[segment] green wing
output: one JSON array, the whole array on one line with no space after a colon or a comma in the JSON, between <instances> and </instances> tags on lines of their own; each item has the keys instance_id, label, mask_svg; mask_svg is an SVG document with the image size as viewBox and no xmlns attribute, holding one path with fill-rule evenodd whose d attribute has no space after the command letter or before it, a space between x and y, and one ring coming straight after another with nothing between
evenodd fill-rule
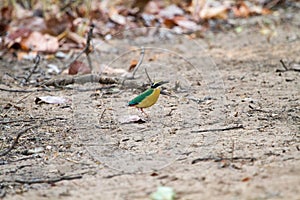
<instances>
[{"instance_id":1,"label":"green wing","mask_svg":"<svg viewBox=\"0 0 300 200\"><path fill-rule=\"evenodd\" d=\"M143 100L149 96L153 93L154 89L151 88L145 91L141 94L132 100L128 103L128 106L133 106L138 104L143 101Z\"/></svg>"}]
</instances>

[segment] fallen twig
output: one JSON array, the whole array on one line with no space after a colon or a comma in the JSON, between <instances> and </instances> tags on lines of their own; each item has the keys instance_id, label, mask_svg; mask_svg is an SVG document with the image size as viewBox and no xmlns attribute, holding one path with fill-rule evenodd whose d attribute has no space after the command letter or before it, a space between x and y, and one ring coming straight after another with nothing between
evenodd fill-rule
<instances>
[{"instance_id":1,"label":"fallen twig","mask_svg":"<svg viewBox=\"0 0 300 200\"><path fill-rule=\"evenodd\" d=\"M253 111L262 112L267 113L271 113L268 111L257 108L252 107L254 106L249 105L249 108Z\"/></svg>"},{"instance_id":2,"label":"fallen twig","mask_svg":"<svg viewBox=\"0 0 300 200\"><path fill-rule=\"evenodd\" d=\"M195 130L190 132L193 133L208 132L215 132L224 131L238 129L244 128L244 126L242 125L239 125L235 126L222 128L210 129Z\"/></svg>"},{"instance_id":3,"label":"fallen twig","mask_svg":"<svg viewBox=\"0 0 300 200\"><path fill-rule=\"evenodd\" d=\"M125 80L130 79L134 79L135 75L137 71L141 65L143 61L145 53L145 50L143 46L142 45L141 50L140 56L139 60L132 73L125 74L127 75L124 77L126 79L122 82L124 83Z\"/></svg>"},{"instance_id":4,"label":"fallen twig","mask_svg":"<svg viewBox=\"0 0 300 200\"><path fill-rule=\"evenodd\" d=\"M99 122L101 122L105 112L106 112L107 109L105 107L101 114L99 118Z\"/></svg>"},{"instance_id":5,"label":"fallen twig","mask_svg":"<svg viewBox=\"0 0 300 200\"><path fill-rule=\"evenodd\" d=\"M120 81L116 78L107 77L94 74L86 74L88 75L72 76L62 77L62 78L50 80L44 83L45 86L49 86L60 87L75 83L79 84L92 83L111 84L115 84L119 82Z\"/></svg>"},{"instance_id":6,"label":"fallen twig","mask_svg":"<svg viewBox=\"0 0 300 200\"><path fill-rule=\"evenodd\" d=\"M93 25L95 24L91 24L90 27L90 29L87 36L86 46L85 47L71 62L67 65L68 67L73 63L84 53L85 53L88 61L89 66L91 70L93 69L91 60L89 54L91 52L90 47L91 43L90 45L93 35L93 30L95 26Z\"/></svg>"},{"instance_id":7,"label":"fallen twig","mask_svg":"<svg viewBox=\"0 0 300 200\"><path fill-rule=\"evenodd\" d=\"M0 124L8 124L20 122L31 122L37 119L35 118L31 119L25 119L17 120L3 121L5 120L1 121L0 120Z\"/></svg>"},{"instance_id":8,"label":"fallen twig","mask_svg":"<svg viewBox=\"0 0 300 200\"><path fill-rule=\"evenodd\" d=\"M17 132L17 135L12 144L9 148L5 150L0 152L0 156L4 156L8 154L17 144L20 137L25 133L30 130L38 127L42 125L43 123L55 120L62 120L66 118L62 118L56 117L57 118L53 118L42 121L38 124L37 125L33 125L24 129L21 130Z\"/></svg>"},{"instance_id":9,"label":"fallen twig","mask_svg":"<svg viewBox=\"0 0 300 200\"><path fill-rule=\"evenodd\" d=\"M145 50L143 46L142 45L141 50L140 57L138 62L132 74L133 79L135 75L135 73L136 73L138 69L141 65L143 61L145 53Z\"/></svg>"},{"instance_id":10,"label":"fallen twig","mask_svg":"<svg viewBox=\"0 0 300 200\"><path fill-rule=\"evenodd\" d=\"M151 84L153 83L148 73L146 68L145 67L145 72L149 81L150 85Z\"/></svg>"},{"instance_id":11,"label":"fallen twig","mask_svg":"<svg viewBox=\"0 0 300 200\"><path fill-rule=\"evenodd\" d=\"M24 78L22 82L21 80L21 84L27 83L31 77L32 75L36 70L40 62L40 57L38 54L35 59L34 65L32 69L27 76L27 77Z\"/></svg>"},{"instance_id":12,"label":"fallen twig","mask_svg":"<svg viewBox=\"0 0 300 200\"><path fill-rule=\"evenodd\" d=\"M281 58L280 62L282 65L284 69L285 70L280 69L276 69L276 72L280 72L293 71L300 72L300 69L294 68L288 68L282 59Z\"/></svg>"},{"instance_id":13,"label":"fallen twig","mask_svg":"<svg viewBox=\"0 0 300 200\"><path fill-rule=\"evenodd\" d=\"M0 91L12 92L19 93L28 93L41 92L45 91L50 92L61 91L61 89L70 90L75 90L81 92L92 91L108 89L115 87L115 85L109 85L111 86L107 86L92 88L73 88L65 87L61 86L59 87L60 89L41 88L25 90L17 89L12 89L0 88Z\"/></svg>"},{"instance_id":14,"label":"fallen twig","mask_svg":"<svg viewBox=\"0 0 300 200\"><path fill-rule=\"evenodd\" d=\"M46 183L50 184L58 182L65 180L71 180L78 179L82 178L82 175L75 175L71 176L65 176L57 177L46 179L37 178L29 180L19 179L12 180L15 182L23 184L31 184Z\"/></svg>"},{"instance_id":15,"label":"fallen twig","mask_svg":"<svg viewBox=\"0 0 300 200\"><path fill-rule=\"evenodd\" d=\"M193 164L200 162L211 161L218 162L228 160L228 161L239 160L250 160L250 162L252 162L258 159L254 158L255 157L234 157L230 158L224 157L226 158L218 157L206 157L202 158L199 158L195 159L190 163Z\"/></svg>"},{"instance_id":16,"label":"fallen twig","mask_svg":"<svg viewBox=\"0 0 300 200\"><path fill-rule=\"evenodd\" d=\"M43 88L31 89L26 90L22 89L12 89L0 88L0 91L12 92L21 93L30 93L34 92L49 91L60 91L56 89L55 90L47 88Z\"/></svg>"},{"instance_id":17,"label":"fallen twig","mask_svg":"<svg viewBox=\"0 0 300 200\"><path fill-rule=\"evenodd\" d=\"M288 70L288 69L285 64L283 60L281 59L280 58L280 62L286 71Z\"/></svg>"},{"instance_id":18,"label":"fallen twig","mask_svg":"<svg viewBox=\"0 0 300 200\"><path fill-rule=\"evenodd\" d=\"M27 95L26 95L16 102L17 105L19 103L31 95L33 94L29 94ZM13 107L12 105L6 112L3 112L0 116L2 117L6 115Z\"/></svg>"},{"instance_id":19,"label":"fallen twig","mask_svg":"<svg viewBox=\"0 0 300 200\"><path fill-rule=\"evenodd\" d=\"M103 178L109 179L112 178L125 175L129 175L132 173L117 173L119 174L115 174L103 176Z\"/></svg>"}]
</instances>

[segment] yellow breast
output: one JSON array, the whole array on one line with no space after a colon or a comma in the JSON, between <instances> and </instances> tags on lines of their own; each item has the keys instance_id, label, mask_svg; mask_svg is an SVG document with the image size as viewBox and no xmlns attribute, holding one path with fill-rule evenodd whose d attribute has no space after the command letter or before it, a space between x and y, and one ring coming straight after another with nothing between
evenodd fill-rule
<instances>
[{"instance_id":1,"label":"yellow breast","mask_svg":"<svg viewBox=\"0 0 300 200\"><path fill-rule=\"evenodd\" d=\"M137 105L135 106L138 108L147 108L155 104L157 101L159 97L160 93L160 88L155 88L157 89L154 89L153 93L147 97L141 102Z\"/></svg>"}]
</instances>

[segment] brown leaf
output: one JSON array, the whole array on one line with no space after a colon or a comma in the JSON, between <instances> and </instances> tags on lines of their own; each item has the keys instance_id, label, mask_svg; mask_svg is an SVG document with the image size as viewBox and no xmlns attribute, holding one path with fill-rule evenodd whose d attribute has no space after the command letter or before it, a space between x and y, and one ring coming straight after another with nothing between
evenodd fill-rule
<instances>
[{"instance_id":1,"label":"brown leaf","mask_svg":"<svg viewBox=\"0 0 300 200\"><path fill-rule=\"evenodd\" d=\"M149 0L135 0L132 6L131 7L139 8L138 9L139 12L145 11L144 10L147 5L149 1L152 2Z\"/></svg>"},{"instance_id":2,"label":"brown leaf","mask_svg":"<svg viewBox=\"0 0 300 200\"><path fill-rule=\"evenodd\" d=\"M31 30L30 30L26 28L21 28L19 29L18 29L8 35L7 40L7 46L8 48L12 48L19 49L20 47L20 43L22 39L22 38L27 37L31 34Z\"/></svg>"},{"instance_id":3,"label":"brown leaf","mask_svg":"<svg viewBox=\"0 0 300 200\"><path fill-rule=\"evenodd\" d=\"M86 40L85 38L80 36L77 34L73 32L71 32L69 31L67 35L67 38L71 40L77 44L82 45L80 46L84 46L86 44Z\"/></svg>"},{"instance_id":4,"label":"brown leaf","mask_svg":"<svg viewBox=\"0 0 300 200\"><path fill-rule=\"evenodd\" d=\"M158 14L160 10L160 8L158 2L152 1L150 1L146 6L144 9L144 13L151 14Z\"/></svg>"},{"instance_id":5,"label":"brown leaf","mask_svg":"<svg viewBox=\"0 0 300 200\"><path fill-rule=\"evenodd\" d=\"M272 12L270 9L266 8L264 8L260 6L258 6L254 5L250 7L250 10L251 14L260 14L264 15L271 14Z\"/></svg>"},{"instance_id":6,"label":"brown leaf","mask_svg":"<svg viewBox=\"0 0 300 200\"><path fill-rule=\"evenodd\" d=\"M30 50L42 52L48 52L53 53L57 51L59 47L58 39L48 34L41 34L40 32L34 31L27 37L22 39L21 43L20 41L21 49L22 49L26 51Z\"/></svg>"},{"instance_id":7,"label":"brown leaf","mask_svg":"<svg viewBox=\"0 0 300 200\"><path fill-rule=\"evenodd\" d=\"M109 18L114 22L121 25L125 25L126 23L126 18L123 16L119 14L117 9L113 7L111 7L109 11Z\"/></svg>"},{"instance_id":8,"label":"brown leaf","mask_svg":"<svg viewBox=\"0 0 300 200\"><path fill-rule=\"evenodd\" d=\"M176 24L181 27L189 30L195 31L199 29L199 27L195 22L190 20L183 16L175 16L174 19L173 19Z\"/></svg>"},{"instance_id":9,"label":"brown leaf","mask_svg":"<svg viewBox=\"0 0 300 200\"><path fill-rule=\"evenodd\" d=\"M200 18L203 19L227 19L228 17L228 8L227 6L223 6L211 7L207 4L205 4L205 5L200 12Z\"/></svg>"},{"instance_id":10,"label":"brown leaf","mask_svg":"<svg viewBox=\"0 0 300 200\"><path fill-rule=\"evenodd\" d=\"M133 59L132 61L131 59L130 65L128 70L129 72L133 71L136 66L138 62L137 60Z\"/></svg>"},{"instance_id":11,"label":"brown leaf","mask_svg":"<svg viewBox=\"0 0 300 200\"><path fill-rule=\"evenodd\" d=\"M249 7L245 4L246 3L242 1L240 2L235 6L232 9L233 12L236 17L240 17L244 18L249 17L250 13Z\"/></svg>"},{"instance_id":12,"label":"brown leaf","mask_svg":"<svg viewBox=\"0 0 300 200\"><path fill-rule=\"evenodd\" d=\"M1 8L1 12L0 17L1 21L10 22L12 19L13 7L11 6L6 6L8 7L3 7Z\"/></svg>"},{"instance_id":13,"label":"brown leaf","mask_svg":"<svg viewBox=\"0 0 300 200\"><path fill-rule=\"evenodd\" d=\"M184 14L184 11L180 8L177 6L173 4L169 6L159 12L159 15L162 17L171 19L172 18L175 16L179 16Z\"/></svg>"},{"instance_id":14,"label":"brown leaf","mask_svg":"<svg viewBox=\"0 0 300 200\"><path fill-rule=\"evenodd\" d=\"M91 69L84 63L80 61L77 60L75 61L71 64L69 68L69 72L67 72L71 75L82 74L87 74L91 73Z\"/></svg>"},{"instance_id":15,"label":"brown leaf","mask_svg":"<svg viewBox=\"0 0 300 200\"><path fill-rule=\"evenodd\" d=\"M250 180L252 178L248 177L246 177L241 180L242 182L246 182Z\"/></svg>"},{"instance_id":16,"label":"brown leaf","mask_svg":"<svg viewBox=\"0 0 300 200\"><path fill-rule=\"evenodd\" d=\"M72 25L70 21L72 19L68 19L68 17L67 16L63 16L63 19L59 19L55 16L51 17L49 17L45 22L47 29L47 31L48 33L56 36L62 33L68 29L69 26L69 29L71 25Z\"/></svg>"},{"instance_id":17,"label":"brown leaf","mask_svg":"<svg viewBox=\"0 0 300 200\"><path fill-rule=\"evenodd\" d=\"M163 23L165 26L166 27L170 29L174 27L175 25L176 27L176 24L173 19L164 19Z\"/></svg>"}]
</instances>

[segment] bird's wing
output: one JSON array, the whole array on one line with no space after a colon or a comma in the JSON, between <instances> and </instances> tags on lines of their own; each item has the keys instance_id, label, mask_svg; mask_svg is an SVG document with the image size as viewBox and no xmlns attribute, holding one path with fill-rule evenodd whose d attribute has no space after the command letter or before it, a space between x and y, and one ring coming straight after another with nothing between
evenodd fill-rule
<instances>
[{"instance_id":1,"label":"bird's wing","mask_svg":"<svg viewBox=\"0 0 300 200\"><path fill-rule=\"evenodd\" d=\"M128 106L133 106L138 104L143 101L143 100L149 96L153 93L153 89L149 89L143 92L143 93L139 95L128 103Z\"/></svg>"}]
</instances>

